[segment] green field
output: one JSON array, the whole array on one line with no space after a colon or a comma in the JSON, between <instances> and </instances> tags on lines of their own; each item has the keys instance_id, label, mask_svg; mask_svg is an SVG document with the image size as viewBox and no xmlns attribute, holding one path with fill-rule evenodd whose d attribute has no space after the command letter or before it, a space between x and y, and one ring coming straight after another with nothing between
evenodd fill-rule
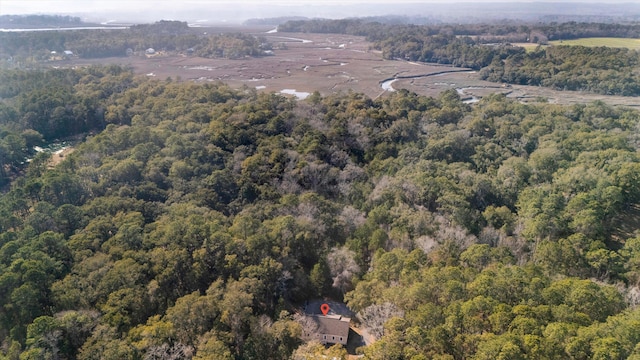
<instances>
[{"instance_id":1,"label":"green field","mask_svg":"<svg viewBox=\"0 0 640 360\"><path fill-rule=\"evenodd\" d=\"M526 52L532 52L536 50L540 45L536 43L512 43L513 46L517 46L525 48ZM544 47L547 45L541 45Z\"/></svg>"},{"instance_id":2,"label":"green field","mask_svg":"<svg viewBox=\"0 0 640 360\"><path fill-rule=\"evenodd\" d=\"M550 44L555 45L578 45L591 47L602 46L620 48L627 48L636 50L640 49L640 39L622 38L607 38L595 37L593 38L585 38L570 40L565 40L551 41Z\"/></svg>"}]
</instances>

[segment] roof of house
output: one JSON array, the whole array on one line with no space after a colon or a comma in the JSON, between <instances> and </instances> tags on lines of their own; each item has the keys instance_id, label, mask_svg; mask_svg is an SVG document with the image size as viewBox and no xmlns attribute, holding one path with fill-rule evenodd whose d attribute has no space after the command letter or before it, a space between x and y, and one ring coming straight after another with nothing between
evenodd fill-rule
<instances>
[{"instance_id":1,"label":"roof of house","mask_svg":"<svg viewBox=\"0 0 640 360\"><path fill-rule=\"evenodd\" d=\"M340 336L347 337L349 333L350 318L347 318L340 315L314 315L312 317L318 326L318 332L322 334L328 334Z\"/></svg>"}]
</instances>

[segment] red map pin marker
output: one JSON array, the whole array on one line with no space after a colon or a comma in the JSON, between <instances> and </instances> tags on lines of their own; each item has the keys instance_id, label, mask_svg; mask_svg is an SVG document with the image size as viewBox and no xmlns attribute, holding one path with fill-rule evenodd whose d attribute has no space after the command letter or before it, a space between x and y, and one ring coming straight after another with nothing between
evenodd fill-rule
<instances>
[{"instance_id":1,"label":"red map pin marker","mask_svg":"<svg viewBox=\"0 0 640 360\"><path fill-rule=\"evenodd\" d=\"M320 307L321 310L324 316L325 314L325 317L328 313L330 309L329 305L325 303L323 303Z\"/></svg>"}]
</instances>

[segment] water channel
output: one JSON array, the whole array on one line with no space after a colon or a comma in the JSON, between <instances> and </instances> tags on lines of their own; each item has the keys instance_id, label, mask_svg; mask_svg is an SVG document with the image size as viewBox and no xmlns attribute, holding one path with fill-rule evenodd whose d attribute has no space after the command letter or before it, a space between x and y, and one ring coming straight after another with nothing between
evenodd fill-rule
<instances>
[{"instance_id":1,"label":"water channel","mask_svg":"<svg viewBox=\"0 0 640 360\"><path fill-rule=\"evenodd\" d=\"M381 81L380 85L383 90L391 92L395 91L392 84L398 80L411 79L418 79L443 75L453 73L475 73L475 71L464 70L460 70L451 70L422 75L402 76L398 76L388 79ZM457 92L461 97L464 103L468 104L477 103L480 99L472 95L465 93L465 91L469 90L482 89L478 87L463 87L461 88L455 88Z\"/></svg>"}]
</instances>

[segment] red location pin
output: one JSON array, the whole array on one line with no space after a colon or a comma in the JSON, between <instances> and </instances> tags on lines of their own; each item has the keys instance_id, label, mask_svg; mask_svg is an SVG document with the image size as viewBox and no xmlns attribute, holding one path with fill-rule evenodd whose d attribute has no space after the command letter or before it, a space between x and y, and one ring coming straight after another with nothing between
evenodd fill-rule
<instances>
[{"instance_id":1,"label":"red location pin","mask_svg":"<svg viewBox=\"0 0 640 360\"><path fill-rule=\"evenodd\" d=\"M321 310L324 316L325 314L325 317L328 313L330 309L329 305L325 303L323 303L320 307Z\"/></svg>"}]
</instances>

